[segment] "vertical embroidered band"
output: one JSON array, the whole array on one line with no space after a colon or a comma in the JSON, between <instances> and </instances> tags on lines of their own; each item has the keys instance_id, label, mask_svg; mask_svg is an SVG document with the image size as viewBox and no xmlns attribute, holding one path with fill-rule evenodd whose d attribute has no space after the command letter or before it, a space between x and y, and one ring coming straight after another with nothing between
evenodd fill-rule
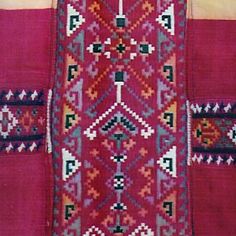
<instances>
[{"instance_id":1,"label":"vertical embroidered band","mask_svg":"<svg viewBox=\"0 0 236 236\"><path fill-rule=\"evenodd\" d=\"M78 0L59 0L58 29L58 46L57 71L54 94L53 136L55 183L54 235L68 235L72 232L76 235L90 236L95 235L121 235L132 236L144 235L153 236L176 235L189 236L187 191L186 180L186 119L184 67L184 47L185 1L168 0L110 1Z\"/></svg>"}]
</instances>

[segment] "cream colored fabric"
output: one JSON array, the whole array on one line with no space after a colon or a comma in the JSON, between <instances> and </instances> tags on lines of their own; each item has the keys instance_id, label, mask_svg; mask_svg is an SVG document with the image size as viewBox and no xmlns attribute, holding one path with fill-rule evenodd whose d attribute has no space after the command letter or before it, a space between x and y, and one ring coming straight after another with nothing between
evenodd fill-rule
<instances>
[{"instance_id":1,"label":"cream colored fabric","mask_svg":"<svg viewBox=\"0 0 236 236\"><path fill-rule=\"evenodd\" d=\"M231 20L235 20L236 18L236 0L187 0L188 2L188 12L187 14L189 19L212 19Z\"/></svg>"},{"instance_id":2,"label":"cream colored fabric","mask_svg":"<svg viewBox=\"0 0 236 236\"><path fill-rule=\"evenodd\" d=\"M57 4L57 0L0 0L0 9L6 9L10 10L19 9L39 9L52 8L56 8Z\"/></svg>"}]
</instances>

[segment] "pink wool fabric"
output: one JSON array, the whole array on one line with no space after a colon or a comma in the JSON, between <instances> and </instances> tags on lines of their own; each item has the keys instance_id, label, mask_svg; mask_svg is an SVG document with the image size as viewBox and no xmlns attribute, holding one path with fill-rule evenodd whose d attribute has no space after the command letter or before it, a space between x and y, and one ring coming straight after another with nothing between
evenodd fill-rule
<instances>
[{"instance_id":1,"label":"pink wool fabric","mask_svg":"<svg viewBox=\"0 0 236 236\"><path fill-rule=\"evenodd\" d=\"M189 149L189 189L191 209L192 229L195 236L232 236L236 235L236 207L235 202L236 190L235 186L236 174L235 170L236 156L236 143L235 134L236 114L235 105L236 77L235 62L236 48L235 44L236 36L235 26L236 28L235 14L233 14L233 6L230 2L193 0L188 2L190 15L188 14L186 36L186 65L188 104Z\"/></svg>"},{"instance_id":2,"label":"pink wool fabric","mask_svg":"<svg viewBox=\"0 0 236 236\"><path fill-rule=\"evenodd\" d=\"M1 38L0 49L0 131L0 200L1 204L0 223L0 235L9 236L42 236L51 235L52 231L53 182L52 163L52 155L48 154L46 140L47 107L49 90L52 89L53 73L54 62L55 22L56 10L50 8L46 9L0 9L0 34Z\"/></svg>"}]
</instances>

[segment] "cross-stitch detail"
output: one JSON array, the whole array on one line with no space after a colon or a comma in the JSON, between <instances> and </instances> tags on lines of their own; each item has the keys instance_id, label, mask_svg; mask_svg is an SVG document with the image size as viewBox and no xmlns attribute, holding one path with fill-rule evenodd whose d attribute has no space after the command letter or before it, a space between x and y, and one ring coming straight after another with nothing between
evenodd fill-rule
<instances>
[{"instance_id":1,"label":"cross-stitch detail","mask_svg":"<svg viewBox=\"0 0 236 236\"><path fill-rule=\"evenodd\" d=\"M87 0L59 0L58 21L58 35L59 41L53 117L54 166L55 176L54 236L70 234L88 236L93 235L162 236L166 235L189 236L185 181L181 179L185 174L184 164L186 160L185 129L185 116L184 97L178 98L179 91L183 94L183 81L178 81L179 71L184 71L183 59L183 38L185 2L172 0L148 1L128 1L118 0L114 2L103 0L99 1ZM177 114L178 107L182 110ZM182 131L177 129L178 124ZM180 142L177 137L182 137Z\"/></svg>"},{"instance_id":2,"label":"cross-stitch detail","mask_svg":"<svg viewBox=\"0 0 236 236\"><path fill-rule=\"evenodd\" d=\"M88 230L85 234L82 235L85 236L90 236L94 235L99 236L105 236L104 232L103 234L102 231L97 227L93 226L89 229Z\"/></svg>"},{"instance_id":3,"label":"cross-stitch detail","mask_svg":"<svg viewBox=\"0 0 236 236\"><path fill-rule=\"evenodd\" d=\"M134 232L129 235L130 236L136 236L140 235L147 236L154 236L154 232L146 225L143 223L135 229Z\"/></svg>"},{"instance_id":4,"label":"cross-stitch detail","mask_svg":"<svg viewBox=\"0 0 236 236\"><path fill-rule=\"evenodd\" d=\"M236 144L235 140L236 134L236 105L230 102L228 103L213 103L209 102L204 104L190 104L191 124L190 136L191 138L191 149L190 158L192 163L201 163L221 165L221 164L230 165L235 164L235 156Z\"/></svg>"},{"instance_id":5,"label":"cross-stitch detail","mask_svg":"<svg viewBox=\"0 0 236 236\"><path fill-rule=\"evenodd\" d=\"M234 144L236 144L236 124L234 124L234 125L227 134L230 139L231 139Z\"/></svg>"},{"instance_id":6,"label":"cross-stitch detail","mask_svg":"<svg viewBox=\"0 0 236 236\"><path fill-rule=\"evenodd\" d=\"M138 102L144 99L148 99L153 96L153 92L147 82L142 79L131 64L135 60L140 60L149 65L147 57L151 56L155 50L154 43L148 41L149 35L147 34L141 40L135 36L131 37L133 31L132 24L141 24L143 20L133 21L123 9L123 0L119 1L119 9L114 9L118 13L110 20L111 24L104 21L100 9L106 6L99 2L90 1L89 9L93 17L98 20L98 27L104 27L110 35L102 41L99 32L95 27L91 33L91 38L95 38L93 42L87 47L87 51L91 53L97 66L106 58L111 66L106 69L103 74L91 75L96 78L95 82L91 81L91 85L87 91L88 98L93 100L102 96L96 89L97 85L102 85L102 80L108 77L114 92L109 95L112 102L106 108L97 103L97 107L100 107L100 113L84 132L88 139L88 145L92 147L94 141L99 140L102 145L101 150L97 151L93 154L96 159L105 169L101 174L100 178L107 179L105 187L111 194L107 196L102 194L97 198L93 200L93 206L96 202L97 207L90 210L89 206L86 208L93 213L91 221L95 220L95 215L103 219L101 223L105 235L117 234L126 235L137 235L132 230L144 216L151 215L151 211L148 206L152 206L154 202L153 193L153 185L152 181L139 191L140 197L131 190L138 187L129 166L139 167L141 160L139 156L136 162L134 158L137 148L137 139L150 140L153 136L155 132L153 127L148 121L149 117L143 117L133 105L131 101L136 102L136 97L127 100L127 93L125 89L130 87L135 79L145 88L141 92L141 97ZM143 12L147 10L145 14L149 16L153 10L152 4L147 1L136 8ZM137 234L145 231L149 233L153 231L146 226L144 229L137 227ZM108 160L106 155L111 155L110 161L114 161L112 165ZM137 209L138 215L132 213L131 209ZM99 156L100 151L105 154L104 158ZM153 173L150 168L151 174L147 180L152 179ZM99 212L100 205L103 205L103 211ZM144 154L147 159L148 155L146 150ZM139 201L143 202L141 207Z\"/></svg>"},{"instance_id":7,"label":"cross-stitch detail","mask_svg":"<svg viewBox=\"0 0 236 236\"><path fill-rule=\"evenodd\" d=\"M156 21L160 23L162 27L166 29L172 36L175 35L175 24L174 9L174 5L173 3L163 12L162 12L156 20Z\"/></svg>"},{"instance_id":8,"label":"cross-stitch detail","mask_svg":"<svg viewBox=\"0 0 236 236\"><path fill-rule=\"evenodd\" d=\"M159 157L157 161L157 204L158 208L157 215L157 228L156 235L167 235L171 236L176 235L190 235L188 220L188 216L187 187L185 181L179 176L186 176L186 117L186 113L184 91L185 86L183 73L184 69L184 47L183 43L184 36L182 30L185 24L184 19L185 14L184 1L179 1L179 5L174 1L158 1L159 10L157 21L160 25L158 32L158 41L157 45L159 66L159 74L157 84L157 105L158 111L157 140L157 151ZM182 206L185 210L181 210Z\"/></svg>"},{"instance_id":9,"label":"cross-stitch detail","mask_svg":"<svg viewBox=\"0 0 236 236\"><path fill-rule=\"evenodd\" d=\"M67 36L71 36L85 21L85 20L81 14L70 4L68 4L67 7Z\"/></svg>"},{"instance_id":10,"label":"cross-stitch detail","mask_svg":"<svg viewBox=\"0 0 236 236\"><path fill-rule=\"evenodd\" d=\"M47 101L45 98L45 91L41 90L5 90L0 91L0 152L10 153L33 152L43 150L44 144L45 146L46 126Z\"/></svg>"},{"instance_id":11,"label":"cross-stitch detail","mask_svg":"<svg viewBox=\"0 0 236 236\"><path fill-rule=\"evenodd\" d=\"M6 105L5 105L0 112L0 122L1 120L0 127L0 133L3 138L6 139L12 129L17 125L18 121L14 116Z\"/></svg>"}]
</instances>

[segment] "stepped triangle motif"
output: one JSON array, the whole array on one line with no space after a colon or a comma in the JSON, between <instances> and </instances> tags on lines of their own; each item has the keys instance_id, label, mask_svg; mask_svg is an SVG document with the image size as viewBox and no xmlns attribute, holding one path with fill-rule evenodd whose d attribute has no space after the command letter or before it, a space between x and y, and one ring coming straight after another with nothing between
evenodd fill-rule
<instances>
[{"instance_id":1,"label":"stepped triangle motif","mask_svg":"<svg viewBox=\"0 0 236 236\"><path fill-rule=\"evenodd\" d=\"M63 161L63 180L66 181L67 179L68 178L74 174L81 165L81 164L69 151L64 148L62 149Z\"/></svg>"},{"instance_id":2,"label":"stepped triangle motif","mask_svg":"<svg viewBox=\"0 0 236 236\"><path fill-rule=\"evenodd\" d=\"M162 12L156 20L160 25L161 23L161 26L169 32L172 36L175 35L175 22L174 9L174 5L173 3L163 12Z\"/></svg>"},{"instance_id":3,"label":"stepped triangle motif","mask_svg":"<svg viewBox=\"0 0 236 236\"><path fill-rule=\"evenodd\" d=\"M69 3L67 7L68 14L67 12L67 35L68 37L76 31L85 21L84 17L71 5Z\"/></svg>"},{"instance_id":4,"label":"stepped triangle motif","mask_svg":"<svg viewBox=\"0 0 236 236\"><path fill-rule=\"evenodd\" d=\"M176 160L176 146L173 146L170 150L165 153L157 162L162 168L164 170L168 173L173 177L177 177Z\"/></svg>"}]
</instances>

